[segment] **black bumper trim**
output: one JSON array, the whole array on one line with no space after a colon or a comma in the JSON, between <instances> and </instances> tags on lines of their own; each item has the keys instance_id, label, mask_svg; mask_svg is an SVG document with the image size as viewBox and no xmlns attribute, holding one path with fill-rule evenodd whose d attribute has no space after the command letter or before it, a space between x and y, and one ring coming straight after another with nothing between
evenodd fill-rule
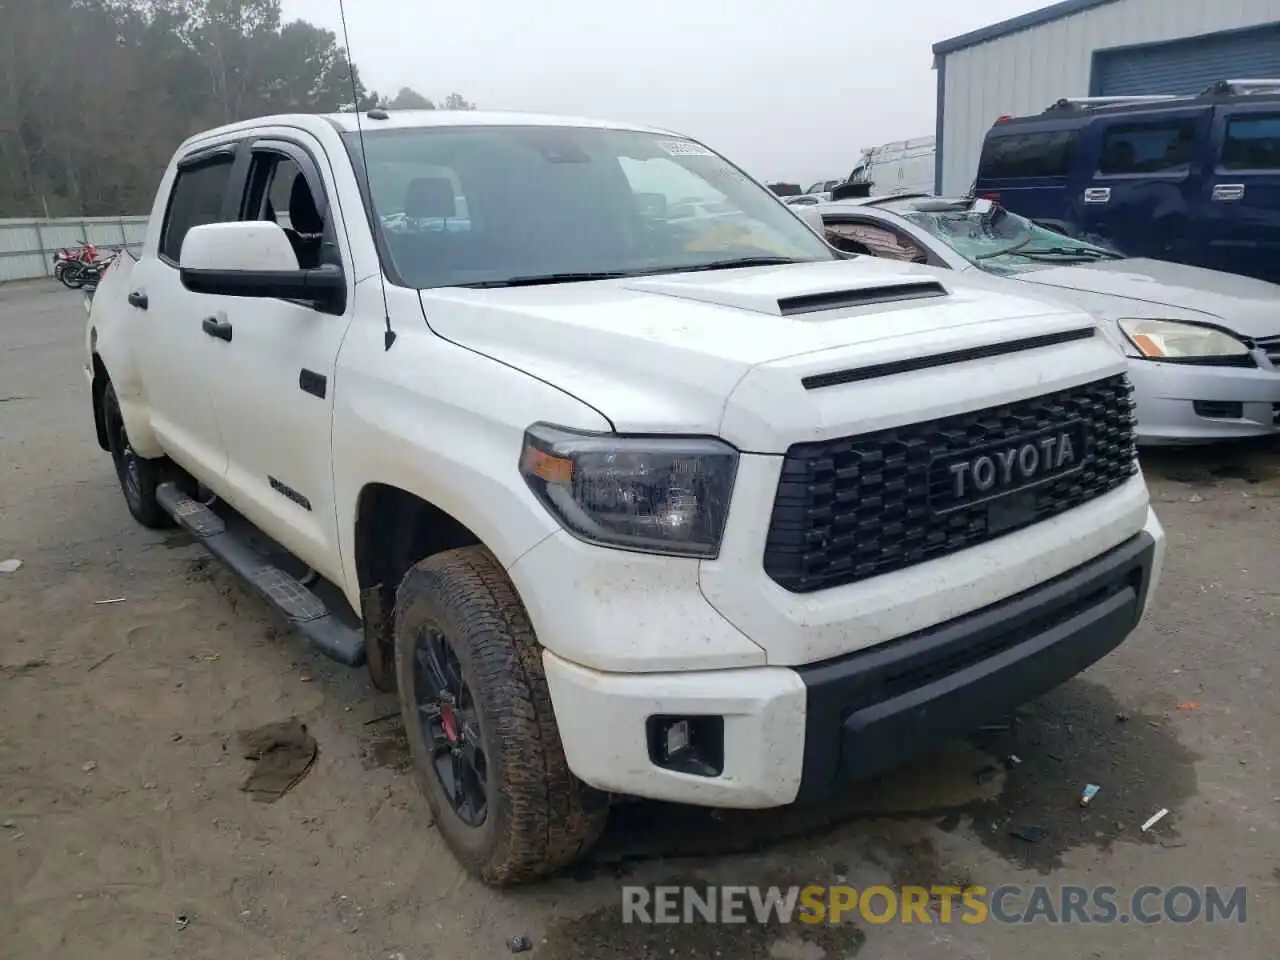
<instances>
[{"instance_id":1,"label":"black bumper trim","mask_svg":"<svg viewBox=\"0 0 1280 960\"><path fill-rule=\"evenodd\" d=\"M821 800L842 782L870 778L956 736L960 736L1057 687L1116 648L1136 626L1146 602L1156 543L1145 531L1103 555L1059 577L1003 601L948 622L853 654L796 669L807 688L806 732L802 779L797 801Z\"/></svg>"}]
</instances>

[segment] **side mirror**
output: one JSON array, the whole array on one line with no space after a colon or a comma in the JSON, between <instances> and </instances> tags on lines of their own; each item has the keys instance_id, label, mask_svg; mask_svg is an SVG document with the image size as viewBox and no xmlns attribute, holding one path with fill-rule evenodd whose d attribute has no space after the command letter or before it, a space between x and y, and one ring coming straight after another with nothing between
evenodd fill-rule
<instances>
[{"instance_id":1,"label":"side mirror","mask_svg":"<svg viewBox=\"0 0 1280 960\"><path fill-rule=\"evenodd\" d=\"M347 286L341 267L331 265L302 269L285 231L273 221L217 223L194 227L185 236L180 256L180 279L185 288L196 293L236 297L297 300L315 304L317 308L330 313L342 313L345 309Z\"/></svg>"}]
</instances>

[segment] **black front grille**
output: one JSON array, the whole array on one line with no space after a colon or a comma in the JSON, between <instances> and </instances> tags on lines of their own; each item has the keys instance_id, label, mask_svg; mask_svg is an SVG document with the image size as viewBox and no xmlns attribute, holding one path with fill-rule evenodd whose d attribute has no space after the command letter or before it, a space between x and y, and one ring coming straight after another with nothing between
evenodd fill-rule
<instances>
[{"instance_id":1,"label":"black front grille","mask_svg":"<svg viewBox=\"0 0 1280 960\"><path fill-rule=\"evenodd\" d=\"M769 576L788 591L803 593L851 583L945 556L1062 513L1117 488L1137 471L1132 388L1123 374L1100 381L1001 406L858 436L791 446L785 457L765 550L764 567ZM981 495L974 486L962 490L966 465L985 455L1015 469ZM1008 451L1034 445L1037 466L1042 453L1049 467L1017 476L1017 460ZM1059 457L1062 448L1070 448L1071 457Z\"/></svg>"}]
</instances>

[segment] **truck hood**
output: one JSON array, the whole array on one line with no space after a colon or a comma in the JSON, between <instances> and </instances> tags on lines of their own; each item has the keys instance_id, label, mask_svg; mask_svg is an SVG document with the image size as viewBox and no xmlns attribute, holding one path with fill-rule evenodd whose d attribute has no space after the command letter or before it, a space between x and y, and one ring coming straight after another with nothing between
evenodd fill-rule
<instances>
[{"instance_id":1,"label":"truck hood","mask_svg":"<svg viewBox=\"0 0 1280 960\"><path fill-rule=\"evenodd\" d=\"M822 369L839 369L854 356L859 364L899 358L903 351L959 349L1067 327L1092 326L1092 319L1070 308L1030 298L1012 284L972 283L954 273L870 258L505 289L434 288L420 294L427 322L436 334L559 387L596 409L622 432L719 434L747 451L769 452L787 440L766 424L770 412L755 409L750 417L734 417L735 437L722 432L731 396L754 367L788 358L811 357Z\"/></svg>"},{"instance_id":2,"label":"truck hood","mask_svg":"<svg viewBox=\"0 0 1280 960\"><path fill-rule=\"evenodd\" d=\"M1178 313L1195 312L1246 337L1265 338L1280 335L1280 285L1234 274L1144 258L1084 263L1028 271L1019 275L1018 279L1035 284L1116 298L1116 304L1092 301L1114 318L1125 316L1122 299L1172 309L1176 314L1164 318L1179 320ZM1145 310L1141 316L1153 316L1160 311Z\"/></svg>"}]
</instances>

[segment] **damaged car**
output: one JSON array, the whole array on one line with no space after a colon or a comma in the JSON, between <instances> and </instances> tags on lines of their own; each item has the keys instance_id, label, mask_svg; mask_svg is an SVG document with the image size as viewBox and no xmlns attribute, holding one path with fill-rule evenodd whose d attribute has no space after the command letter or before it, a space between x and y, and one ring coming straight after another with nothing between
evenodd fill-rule
<instances>
[{"instance_id":1,"label":"damaged car","mask_svg":"<svg viewBox=\"0 0 1280 960\"><path fill-rule=\"evenodd\" d=\"M1075 304L1103 318L1128 354L1137 405L1139 443L1147 444L1201 443L1280 433L1280 285L1241 276L1159 260L1127 257L1108 247L1065 236L1011 212L989 199L917 195L840 201L808 209L821 217L828 242L840 250L1037 285L1038 293Z\"/></svg>"}]
</instances>

